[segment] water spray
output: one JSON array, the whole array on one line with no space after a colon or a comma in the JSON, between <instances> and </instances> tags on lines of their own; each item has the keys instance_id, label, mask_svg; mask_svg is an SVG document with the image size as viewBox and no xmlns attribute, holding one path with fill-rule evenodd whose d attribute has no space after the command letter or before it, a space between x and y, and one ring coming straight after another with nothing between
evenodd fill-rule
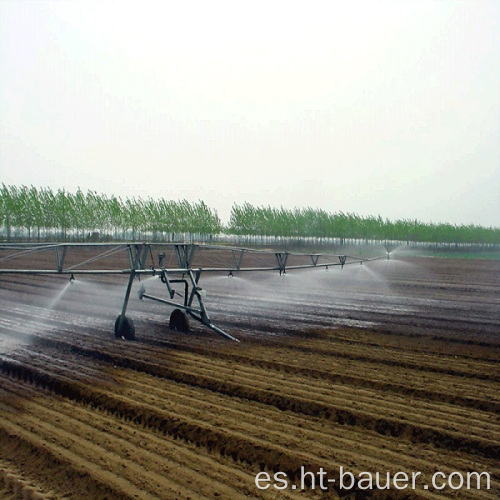
<instances>
[{"instance_id":1,"label":"water spray","mask_svg":"<svg viewBox=\"0 0 500 500\"><path fill-rule=\"evenodd\" d=\"M140 300L147 299L176 307L170 318L170 325L175 330L187 331L187 316L191 317L226 338L237 340L216 326L211 321L203 301L207 292L198 285L202 273L222 273L231 278L235 277L233 272L243 272L278 271L281 276L286 276L289 270L306 269L323 267L328 271L330 266L343 266L351 264L368 262L386 257L390 260L390 253L395 250L395 246L386 241L386 255L367 259L345 255L334 255L334 260L320 261L326 255L314 253L299 253L283 251L261 250L214 245L203 245L183 243L147 243L86 244L70 243L42 245L30 244L26 246L4 244L0 245L0 249L7 251L11 250L11 254L0 258L0 261L11 260L23 256L26 252L41 251L54 252L53 264L48 268L15 268L13 264L6 268L0 268L0 274L26 274L30 275L47 274L68 275L70 280L51 302L51 308L57 304L71 284L75 283L75 275L128 275L128 281L120 313L115 322L115 337L130 340L135 339L135 328L132 319L127 317L126 313L133 282L147 276L146 283L158 276L165 287L167 294L166 298L151 296L146 291L145 284L141 283L138 293ZM229 255L230 261L229 266L219 265L213 267L197 267L204 262L203 258L193 267L195 253L201 253L205 250L226 252L222 255ZM66 253L81 247L101 249L111 247L71 267L65 267ZM124 269L121 260L107 268L82 269L84 265L106 258L122 251L126 253L131 266ZM167 262L172 259L164 250L165 247L170 247L172 255L177 257L177 262L171 268ZM242 263L251 253L257 257L247 265ZM153 248L161 247L157 255L157 266L153 257ZM181 285L177 292L174 286Z\"/></svg>"}]
</instances>

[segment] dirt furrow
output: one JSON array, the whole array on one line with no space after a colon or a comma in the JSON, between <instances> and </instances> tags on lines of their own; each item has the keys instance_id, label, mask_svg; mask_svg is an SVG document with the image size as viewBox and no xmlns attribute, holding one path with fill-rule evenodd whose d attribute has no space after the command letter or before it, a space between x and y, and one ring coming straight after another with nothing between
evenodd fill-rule
<instances>
[{"instance_id":1,"label":"dirt furrow","mask_svg":"<svg viewBox=\"0 0 500 500\"><path fill-rule=\"evenodd\" d=\"M41 373L24 365L3 361L0 366L4 373L21 378L48 388L58 394L82 404L108 411L118 418L135 423L146 428L154 428L161 432L204 448L211 452L216 452L237 462L253 466L257 464L260 469L286 473L291 480L297 480L303 467L310 471L316 471L325 466L325 462L310 454L303 454L260 440L254 440L239 432L231 432L225 429L214 428L205 422L198 422L173 415L165 410L159 411L155 407L135 401L123 396L119 397L97 388L91 389L78 382L63 380L60 376L52 378L46 373ZM334 478L341 464L327 462ZM395 492L391 492L391 498L399 497ZM333 488L338 488L338 478Z\"/></svg>"},{"instance_id":2,"label":"dirt furrow","mask_svg":"<svg viewBox=\"0 0 500 500\"><path fill-rule=\"evenodd\" d=\"M74 449L76 454L81 454L81 449L89 443L99 443L104 450L99 453L92 453L89 457L95 456L109 468L112 461L118 461L116 468L129 467L134 474L130 479L147 476L153 470L158 477L150 478L150 485L157 486L156 492L163 492L168 485L173 494L181 487L183 491L194 488L205 491L207 498L220 496L228 498L240 498L237 488L245 494L253 493L253 477L227 465L216 463L214 456L201 456L201 450L192 450L164 435L153 436L136 425L122 421L119 426L111 416L106 416L95 408L91 409L67 400L60 400L55 411L48 393L18 381L19 387L14 391L11 383L0 389L0 396L6 400L4 391L8 389L12 403L14 394L18 399L10 405L11 409L22 410L28 415L22 417L23 425L33 430L38 424L47 427L45 431L52 435L45 439L52 442L59 441L66 441L65 447ZM142 472L136 472L132 466L123 463L123 458L133 458L140 461L147 470ZM18 423L19 412L11 416ZM55 422L50 426L45 422ZM183 482L176 482L177 477ZM43 433L39 429L38 436ZM30 400L26 400L28 393ZM61 436L57 429L61 429Z\"/></svg>"},{"instance_id":3,"label":"dirt furrow","mask_svg":"<svg viewBox=\"0 0 500 500\"><path fill-rule=\"evenodd\" d=\"M83 462L82 467L92 470L96 468L104 470L109 475L125 479L133 485L138 493L130 489L131 496L137 495L141 498L156 498L159 493L167 497L172 496L179 498L192 498L198 491L203 491L206 498L212 498L216 496L229 499L245 497L224 484L215 484L201 474L179 467L175 468L165 460L156 472L148 453L140 449L135 449L123 440L115 439L110 439L109 434L97 434L94 428L80 423L74 418L61 419L49 411L44 411L37 407L38 412L35 417L26 415L20 420L16 420L16 425L36 433L41 440L53 447L62 447L72 453L74 461ZM181 469L186 481L179 484L169 478L178 477ZM58 425L53 425L47 422L49 418ZM141 466L137 465L136 459L140 459Z\"/></svg>"},{"instance_id":4,"label":"dirt furrow","mask_svg":"<svg viewBox=\"0 0 500 500\"><path fill-rule=\"evenodd\" d=\"M61 495L76 498L101 498L110 497L118 499L128 499L140 493L131 484L120 478L102 477L99 471L80 460L64 448L45 441L34 432L25 429L3 418L0 422L0 442L1 456L4 460L11 456L16 456L19 464L23 466L23 471L49 487L54 486L54 478L60 478L55 485Z\"/></svg>"},{"instance_id":5,"label":"dirt furrow","mask_svg":"<svg viewBox=\"0 0 500 500\"><path fill-rule=\"evenodd\" d=\"M196 356L183 356L180 360L176 358L170 360L171 370L177 370L177 366L191 366L199 376L214 378L221 383L229 383L244 387L251 379L252 386L267 391L273 391L283 396L308 398L310 401L340 407L346 409L370 412L372 406L377 406L382 415L384 407L389 416L402 415L401 419L408 420L421 421L421 424L442 428L453 426L455 431L460 430L461 426L470 430L473 421L478 430L482 428L482 435L488 439L495 439L495 435L500 435L497 427L489 422L491 415L468 411L464 409L450 407L429 403L422 403L401 398L390 398L373 391L361 390L339 385L335 386L321 380L313 380L291 375L270 375L267 371L237 367L231 364L223 365L217 361Z\"/></svg>"},{"instance_id":6,"label":"dirt furrow","mask_svg":"<svg viewBox=\"0 0 500 500\"><path fill-rule=\"evenodd\" d=\"M168 342L168 355L156 348L141 345L138 352L136 347L122 346L122 351L142 358L155 359L160 363L169 363L171 352L179 350L228 361L289 374L302 375L352 387L377 390L429 401L429 400L492 412L500 412L500 402L496 388L487 381L477 381L472 388L470 383L456 377L442 375L438 380L426 378L419 382L415 377L410 378L409 370L405 369L399 379L408 380L405 384L393 383L398 376L397 372L390 376L369 365L362 370L370 373L370 377L361 377L356 374L361 371L339 361L334 362L315 358L314 367L310 367L311 363L310 357L291 356L286 351L279 357L280 361L265 359L265 352L250 356L234 352L219 352L209 348L194 346L179 346L173 342ZM40 345L65 347L76 352L86 352L89 342L82 339L69 338L64 341L52 335L36 336L36 340ZM112 345L109 341L99 341L94 338L92 344L99 345L102 352L109 352ZM430 390L428 385L437 386L435 390ZM423 372L418 370L417 374L421 379ZM476 396L481 390L481 399ZM442 385L445 390L440 390Z\"/></svg>"},{"instance_id":7,"label":"dirt furrow","mask_svg":"<svg viewBox=\"0 0 500 500\"><path fill-rule=\"evenodd\" d=\"M276 347L268 345L257 351L252 348L252 356L244 355L245 351L225 351L189 344L181 344L170 341L166 341L161 344L170 350L180 350L197 354L286 373L300 374L337 383L363 388L369 388L414 397L425 400L431 400L494 412L500 411L500 401L496 388L492 386L491 382L476 380L472 386L470 381L448 375L441 375L438 379L429 377L421 370L414 371L410 369L397 367L382 371L371 363L358 362L353 363L340 359L325 356L321 357L311 352L303 355L292 352L283 352L283 344L277 352ZM364 378L358 374L365 372L370 374ZM481 399L477 397L479 391L483 395ZM395 379L404 383L394 383Z\"/></svg>"},{"instance_id":8,"label":"dirt furrow","mask_svg":"<svg viewBox=\"0 0 500 500\"><path fill-rule=\"evenodd\" d=\"M378 470L392 470L403 463L405 455L411 456L412 462L420 464L419 470L432 470L433 466L432 458L441 460L446 451L432 452L427 446L420 449L415 443L395 439L392 446L399 450L395 454L390 448L381 452L380 448L387 437L383 438L370 431L342 426L329 422L328 432L317 433L319 419L282 412L259 403L254 403L253 412L248 412L248 402L209 392L201 388L193 388L169 381L155 380L146 375L138 376L128 371L121 374L123 392L127 397L140 401L156 401L158 407L173 411L178 415L183 415L209 422L218 427L238 429L243 425L248 433L258 438L263 438L262 429L267 429L265 437L272 442L280 442L285 447L308 451L314 442L315 453L324 458L342 455L342 463L348 464L365 462L368 467L375 468L375 464L379 465ZM469 461L463 461L461 466L465 471L469 465ZM490 471L500 476L500 468ZM149 387L148 396L143 396ZM455 464L461 462L455 458ZM381 462L383 456L385 461Z\"/></svg>"},{"instance_id":9,"label":"dirt furrow","mask_svg":"<svg viewBox=\"0 0 500 500\"><path fill-rule=\"evenodd\" d=\"M356 391L352 395L352 389L341 386L334 387L324 384L320 385L317 380L312 387L310 381L287 376L286 380L282 377L279 382L279 387L275 387L275 391L279 390L280 395L289 394L292 399L296 397L309 398L314 394L313 401L346 411L370 412L370 405L380 405L379 396L375 393ZM237 370L216 364L211 360L202 359L206 367L200 367L198 355L195 359L184 359L182 364L196 366L198 375L208 378L213 371L218 373L217 379L220 384L230 382L240 387L245 385L250 378L254 385L257 380L261 380L261 386L267 391L274 387L269 378L269 374L253 371L240 373L241 367ZM434 427L446 432L445 427L452 427L452 432L460 431L460 420L463 426L471 430L471 424L480 415L461 412L457 412L454 418L440 419L440 414L449 414L450 409L439 408L438 415L428 404L420 405L420 410L416 413L418 406L414 400L412 406L411 420L418 422L417 415L422 414L420 418L425 425L434 423ZM402 415L399 420L408 420L409 416L406 412L408 402L403 401L393 401L391 407L386 396L383 403L391 417ZM495 439L496 431L494 424L490 429L486 421L478 421L469 433L474 436L481 428L480 434L475 437L486 436L488 440ZM57 359L52 365L57 366L57 370L66 373L75 371L71 368L57 365ZM43 367L43 362L32 357L31 362ZM129 365L132 361L120 359L119 363ZM333 400L328 396L331 392L334 396ZM347 400L350 404L346 405Z\"/></svg>"},{"instance_id":10,"label":"dirt furrow","mask_svg":"<svg viewBox=\"0 0 500 500\"><path fill-rule=\"evenodd\" d=\"M205 353L197 348L196 352L178 354L174 357L170 354L168 357L164 358L167 365L170 361L187 363L195 362L199 366L206 366L210 369L217 364L217 370L234 372L236 363L238 364L237 371L242 373L246 371L251 372L255 375L258 373L266 373L270 369L282 374L286 372L286 380L299 379L301 376L317 380L318 386L322 381L338 382L338 377L341 377L340 368L336 361L330 361L329 369L316 369L316 366L321 366L321 361L314 364L314 367L310 367L308 363L303 362L301 367L294 364L288 365L287 353L278 354L279 358L285 361L278 361L262 362L258 359L235 355L234 357L230 356L220 356L212 352ZM495 401L483 401L481 402L487 406L489 402L492 413L500 408L495 405ZM148 357L143 355L142 348L141 352L137 352L137 357L147 361ZM347 380L340 380L346 384L351 386L349 377L346 377ZM379 387L375 386L374 389L381 389L385 391L385 386ZM162 361L155 356L153 357L160 362ZM458 385L460 380L454 379ZM493 388L495 386L490 383L489 386ZM356 383L358 379L352 377ZM301 363L300 358L296 363ZM492 396L497 393L492 391ZM489 387L485 383L485 387ZM370 389L366 387L362 389Z\"/></svg>"},{"instance_id":11,"label":"dirt furrow","mask_svg":"<svg viewBox=\"0 0 500 500\"><path fill-rule=\"evenodd\" d=\"M385 417L358 410L352 410L340 404L335 406L321 402L311 401L307 398L298 396L285 396L278 392L255 388L247 383L243 384L236 384L223 380L165 367L159 367L154 364L116 357L106 360L120 366L138 369L147 373L153 373L161 369L161 376L199 387L205 387L216 392L252 400L275 406L281 410L287 410L328 419L343 425L360 426L365 429L372 430L384 435L399 436L417 442L427 442L452 450L466 450L487 457L500 457L500 451L496 442L485 439L466 437L461 437L457 432L437 429L427 425L419 425L399 419ZM51 380L51 376L46 373L41 374L37 371L20 364L3 361L0 366L3 371L15 373L22 377L38 377L41 381L45 378ZM54 385L65 384L56 377Z\"/></svg>"},{"instance_id":12,"label":"dirt furrow","mask_svg":"<svg viewBox=\"0 0 500 500\"><path fill-rule=\"evenodd\" d=\"M170 307L137 298L138 283L134 283L127 313L136 325L136 343L114 338L113 326L123 302L127 277L80 277L70 286L67 277L0 276L0 497L47 500L125 498L131 493L169 500L188 495L194 498L212 497L334 497L340 493L338 483L327 492L286 489L257 490L254 479L257 472L286 472L297 486L302 470L325 471L338 480L341 466L359 475L350 496L361 498L497 499L500 495L500 389L498 321L500 262L413 258L403 262L389 261L319 273L292 272L280 277L263 273L230 277L203 274L201 286L209 292L205 301L214 323L242 340L232 344L192 321L190 335L167 330ZM363 471L379 474L420 471L422 480L416 489L363 491L359 480ZM457 480L473 472L481 473L481 490L446 486L437 492L429 482L437 471ZM151 295L167 295L159 279L142 280ZM53 253L38 255L36 265L53 264ZM67 257L68 266L90 257L84 253Z\"/></svg>"},{"instance_id":13,"label":"dirt furrow","mask_svg":"<svg viewBox=\"0 0 500 500\"><path fill-rule=\"evenodd\" d=\"M457 368L453 368L456 363L453 358L449 358L444 360L428 358L426 363L412 357L407 360L401 359L397 359L393 356L389 357L384 353L383 354L371 351L351 349L341 350L335 347L312 346L308 343L295 343L289 347L304 352L313 352L318 355L328 356L334 358L346 358L351 360L400 367L407 369L464 377L482 380L500 381L500 375L494 362L484 362L476 363L472 361L463 363Z\"/></svg>"}]
</instances>

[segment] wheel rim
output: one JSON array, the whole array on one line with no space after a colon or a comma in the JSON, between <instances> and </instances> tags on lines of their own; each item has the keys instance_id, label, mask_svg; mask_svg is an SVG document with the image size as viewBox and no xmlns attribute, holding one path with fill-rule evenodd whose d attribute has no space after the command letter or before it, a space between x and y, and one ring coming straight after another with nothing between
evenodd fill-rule
<instances>
[{"instance_id":1,"label":"wheel rim","mask_svg":"<svg viewBox=\"0 0 500 500\"><path fill-rule=\"evenodd\" d=\"M171 330L178 331L184 333L189 332L189 322L187 316L183 311L179 309L175 309L172 313L170 317L169 327Z\"/></svg>"},{"instance_id":2,"label":"wheel rim","mask_svg":"<svg viewBox=\"0 0 500 500\"><path fill-rule=\"evenodd\" d=\"M115 336L118 338L123 338L127 340L135 340L135 327L133 322L131 318L118 316L115 322Z\"/></svg>"}]
</instances>

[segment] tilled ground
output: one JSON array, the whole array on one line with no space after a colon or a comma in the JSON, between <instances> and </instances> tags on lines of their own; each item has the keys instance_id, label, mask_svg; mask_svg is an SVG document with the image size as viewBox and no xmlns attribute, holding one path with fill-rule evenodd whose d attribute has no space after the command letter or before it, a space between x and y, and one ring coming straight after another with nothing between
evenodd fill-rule
<instances>
[{"instance_id":1,"label":"tilled ground","mask_svg":"<svg viewBox=\"0 0 500 500\"><path fill-rule=\"evenodd\" d=\"M500 375L498 364L500 349L500 262L429 259L414 259L397 262L375 262L351 268L272 275L201 278L208 291L206 303L216 324L242 340L235 344L200 326L187 335L167 330L169 307L132 298L128 313L136 321L136 342L115 339L112 330L124 296L124 279L79 280L72 285L56 277L0 277L0 498L191 498L294 497L457 498L498 498L500 494ZM379 473L384 487L387 472L420 473L414 489L366 490L362 481L347 493L339 488L340 469L354 473ZM471 489L433 488L431 478L435 472L454 473L489 472L491 479L490 489ZM288 488L258 490L254 477L260 472L287 473ZM302 470L316 473L322 469L327 472L329 491L320 491L318 474L313 487L310 473L302 482ZM142 282L159 296L160 281L150 278ZM459 475L454 474L452 484L459 485ZM437 486L446 483L439 475Z\"/></svg>"}]
</instances>

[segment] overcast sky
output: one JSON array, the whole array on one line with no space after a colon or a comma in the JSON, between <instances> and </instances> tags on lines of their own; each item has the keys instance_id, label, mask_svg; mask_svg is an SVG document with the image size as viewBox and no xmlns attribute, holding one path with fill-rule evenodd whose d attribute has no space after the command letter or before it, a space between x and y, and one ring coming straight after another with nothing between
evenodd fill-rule
<instances>
[{"instance_id":1,"label":"overcast sky","mask_svg":"<svg viewBox=\"0 0 500 500\"><path fill-rule=\"evenodd\" d=\"M294 207L308 207L381 216L385 218L500 226L500 4L499 0L295 1L182 1L0 0L0 183L75 190L79 187L117 196L204 200L227 223L232 203Z\"/></svg>"}]
</instances>

